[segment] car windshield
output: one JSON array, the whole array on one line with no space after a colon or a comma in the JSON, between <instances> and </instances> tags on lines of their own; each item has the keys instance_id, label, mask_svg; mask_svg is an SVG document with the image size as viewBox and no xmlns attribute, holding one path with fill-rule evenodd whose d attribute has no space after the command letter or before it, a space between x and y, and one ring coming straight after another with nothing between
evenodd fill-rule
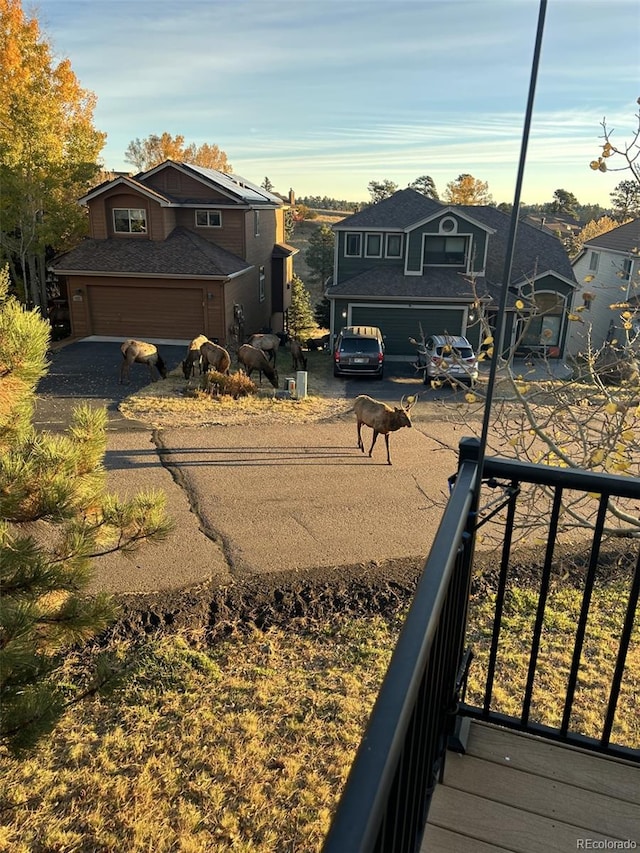
<instances>
[{"instance_id":1,"label":"car windshield","mask_svg":"<svg viewBox=\"0 0 640 853\"><path fill-rule=\"evenodd\" d=\"M357 352L369 354L377 354L379 350L378 342L374 339L370 338L344 338L340 345L340 351L353 353Z\"/></svg>"}]
</instances>

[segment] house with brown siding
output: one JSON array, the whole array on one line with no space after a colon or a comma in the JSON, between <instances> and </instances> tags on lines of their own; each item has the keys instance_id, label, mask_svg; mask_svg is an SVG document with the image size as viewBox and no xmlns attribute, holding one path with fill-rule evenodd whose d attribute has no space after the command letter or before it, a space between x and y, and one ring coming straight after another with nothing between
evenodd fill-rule
<instances>
[{"instance_id":1,"label":"house with brown siding","mask_svg":"<svg viewBox=\"0 0 640 853\"><path fill-rule=\"evenodd\" d=\"M285 243L284 217L286 206L282 198L234 174L228 174L190 164L167 161L137 176L120 175L99 185L79 201L89 209L90 237L52 262L51 268L68 300L72 336L90 335L143 338L190 339L202 333L227 345L242 341L247 334L264 329L284 331L291 299L294 248Z\"/></svg>"}]
</instances>

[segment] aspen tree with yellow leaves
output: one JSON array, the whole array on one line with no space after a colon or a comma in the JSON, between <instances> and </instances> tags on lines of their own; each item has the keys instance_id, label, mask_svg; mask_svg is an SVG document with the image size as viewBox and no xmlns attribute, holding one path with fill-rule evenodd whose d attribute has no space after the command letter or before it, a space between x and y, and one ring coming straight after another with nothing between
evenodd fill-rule
<instances>
[{"instance_id":1,"label":"aspen tree with yellow leaves","mask_svg":"<svg viewBox=\"0 0 640 853\"><path fill-rule=\"evenodd\" d=\"M44 314L47 306L46 277L46 252L49 246L58 251L68 248L88 232L86 216L76 201L91 185L99 170L98 157L107 136L93 127L94 94L82 88L67 59L54 60L54 50L40 29L37 19L26 15L19 0L0 0L0 184L0 264L8 263L20 296L29 306L40 307Z\"/></svg>"}]
</instances>

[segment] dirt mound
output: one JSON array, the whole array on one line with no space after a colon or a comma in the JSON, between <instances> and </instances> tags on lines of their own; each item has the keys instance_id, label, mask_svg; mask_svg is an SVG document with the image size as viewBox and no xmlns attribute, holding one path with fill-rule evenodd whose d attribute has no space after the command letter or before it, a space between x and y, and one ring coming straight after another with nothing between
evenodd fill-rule
<instances>
[{"instance_id":1,"label":"dirt mound","mask_svg":"<svg viewBox=\"0 0 640 853\"><path fill-rule=\"evenodd\" d=\"M373 614L392 616L407 606L411 599L423 564L422 560L395 560L383 564L371 563L364 565L307 571L287 572L249 579L245 582L222 587L206 584L195 588L144 595L118 596L122 616L109 632L111 638L134 638L167 631L186 630L203 630L211 641L248 628L266 629L273 626L289 626L293 620L324 621L337 612L355 617Z\"/></svg>"}]
</instances>

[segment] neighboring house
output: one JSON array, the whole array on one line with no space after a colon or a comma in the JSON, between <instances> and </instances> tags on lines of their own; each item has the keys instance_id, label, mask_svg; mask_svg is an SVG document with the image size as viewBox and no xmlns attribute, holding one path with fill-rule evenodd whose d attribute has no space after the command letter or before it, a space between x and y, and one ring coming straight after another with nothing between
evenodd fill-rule
<instances>
[{"instance_id":1,"label":"neighboring house","mask_svg":"<svg viewBox=\"0 0 640 853\"><path fill-rule=\"evenodd\" d=\"M342 326L358 324L379 326L385 337L387 356L398 361L415 355L415 350L408 338L418 338L420 324L425 335L442 333L466 335L476 348L482 343L477 304L481 299L491 323L499 304L511 218L495 208L484 206L447 206L407 188L333 226L336 236L333 280L326 292L331 304L331 331L334 336ZM506 346L522 337L521 352L544 351L552 357L563 357L567 332L568 314L576 284L566 252L557 237L521 222L518 226L515 255L512 262L505 331ZM534 301L538 311L526 322L516 308L516 300Z\"/></svg>"},{"instance_id":2,"label":"neighboring house","mask_svg":"<svg viewBox=\"0 0 640 853\"><path fill-rule=\"evenodd\" d=\"M137 176L120 175L99 185L79 201L88 207L91 237L52 262L51 269L66 288L72 334L144 338L191 339L202 333L225 344L243 340L246 334L265 329L282 332L290 303L294 248L284 243L284 217L286 206L282 198L239 177L190 164L167 161Z\"/></svg>"},{"instance_id":3,"label":"neighboring house","mask_svg":"<svg viewBox=\"0 0 640 853\"><path fill-rule=\"evenodd\" d=\"M640 219L636 219L587 241L573 263L573 269L579 287L574 305L583 309L575 315L581 319L571 323L568 345L569 354L575 357L592 350L598 349L613 336L618 336L622 326L621 313L627 308L637 319L640 315Z\"/></svg>"}]
</instances>

